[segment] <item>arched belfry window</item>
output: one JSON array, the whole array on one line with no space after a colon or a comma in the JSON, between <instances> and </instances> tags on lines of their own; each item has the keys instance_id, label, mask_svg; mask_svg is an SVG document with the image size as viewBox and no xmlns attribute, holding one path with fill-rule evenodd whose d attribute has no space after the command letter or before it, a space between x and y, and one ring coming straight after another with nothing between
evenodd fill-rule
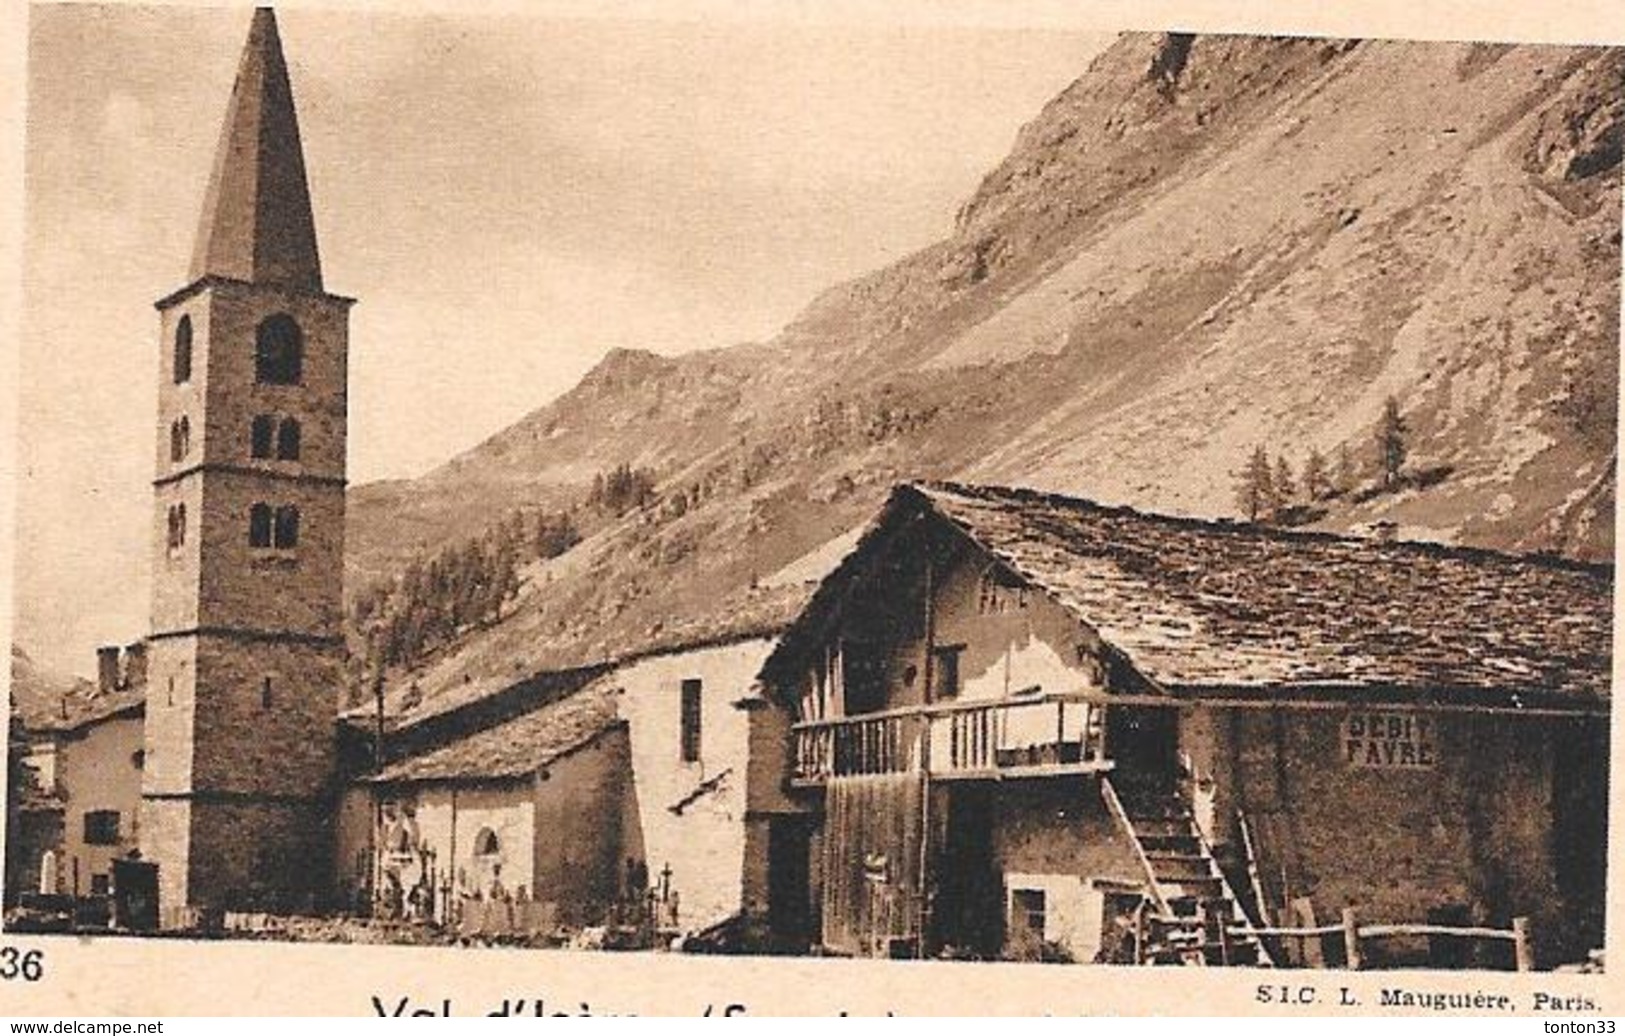
<instances>
[{"instance_id":1,"label":"arched belfry window","mask_svg":"<svg viewBox=\"0 0 1625 1036\"><path fill-rule=\"evenodd\" d=\"M277 314L261 322L256 330L256 380L262 384L285 385L300 384L302 377L303 336L296 322L287 314Z\"/></svg>"},{"instance_id":2,"label":"arched belfry window","mask_svg":"<svg viewBox=\"0 0 1625 1036\"><path fill-rule=\"evenodd\" d=\"M251 429L251 457L255 459L269 459L272 455L272 451L275 423L274 418L270 415L260 415L253 418Z\"/></svg>"},{"instance_id":3,"label":"arched belfry window","mask_svg":"<svg viewBox=\"0 0 1625 1036\"><path fill-rule=\"evenodd\" d=\"M276 442L276 457L280 460L299 460L301 445L301 430L299 422L292 417L282 419L278 427Z\"/></svg>"},{"instance_id":4,"label":"arched belfry window","mask_svg":"<svg viewBox=\"0 0 1625 1036\"><path fill-rule=\"evenodd\" d=\"M192 323L189 315L182 315L176 327L174 338L173 367L173 379L175 384L181 384L189 381L191 377L192 363L193 335Z\"/></svg>"},{"instance_id":5,"label":"arched belfry window","mask_svg":"<svg viewBox=\"0 0 1625 1036\"><path fill-rule=\"evenodd\" d=\"M274 518L274 533L273 542L275 547L281 549L290 549L296 547L298 543L300 518L298 507L286 505L276 508Z\"/></svg>"},{"instance_id":6,"label":"arched belfry window","mask_svg":"<svg viewBox=\"0 0 1625 1036\"><path fill-rule=\"evenodd\" d=\"M481 828L476 836L474 844L474 856L479 857L494 857L499 854L500 848L496 834L489 828Z\"/></svg>"},{"instance_id":7,"label":"arched belfry window","mask_svg":"<svg viewBox=\"0 0 1625 1036\"><path fill-rule=\"evenodd\" d=\"M251 547L260 548L269 548L272 544L273 511L269 504L257 503L250 508L249 519L249 542Z\"/></svg>"}]
</instances>

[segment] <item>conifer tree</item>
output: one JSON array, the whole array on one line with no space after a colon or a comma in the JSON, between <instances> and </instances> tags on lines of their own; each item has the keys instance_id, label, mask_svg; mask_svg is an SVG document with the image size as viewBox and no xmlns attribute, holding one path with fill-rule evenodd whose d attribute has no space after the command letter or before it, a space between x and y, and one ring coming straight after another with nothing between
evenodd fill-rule
<instances>
[{"instance_id":1,"label":"conifer tree","mask_svg":"<svg viewBox=\"0 0 1625 1036\"><path fill-rule=\"evenodd\" d=\"M1406 439L1408 431L1395 397L1389 396L1385 402L1382 416L1379 422L1377 437L1379 468L1383 488L1390 491L1399 483L1408 451Z\"/></svg>"},{"instance_id":2,"label":"conifer tree","mask_svg":"<svg viewBox=\"0 0 1625 1036\"><path fill-rule=\"evenodd\" d=\"M1284 453L1276 458L1271 487L1271 517L1278 519L1294 504L1297 490L1292 469Z\"/></svg>"},{"instance_id":3,"label":"conifer tree","mask_svg":"<svg viewBox=\"0 0 1625 1036\"><path fill-rule=\"evenodd\" d=\"M1356 487L1358 475L1352 453L1347 444L1343 443L1338 446L1336 469L1333 476L1333 488L1336 494L1345 495L1353 492Z\"/></svg>"},{"instance_id":4,"label":"conifer tree","mask_svg":"<svg viewBox=\"0 0 1625 1036\"><path fill-rule=\"evenodd\" d=\"M1304 463L1302 478L1302 487L1304 496L1308 502L1313 503L1325 499L1332 494L1332 487L1325 457L1317 447L1311 447Z\"/></svg>"},{"instance_id":5,"label":"conifer tree","mask_svg":"<svg viewBox=\"0 0 1625 1036\"><path fill-rule=\"evenodd\" d=\"M1262 445L1257 445L1247 464L1237 476L1236 491L1236 501L1239 511L1251 522L1256 522L1267 515L1271 509L1273 497L1273 482L1268 454Z\"/></svg>"}]
</instances>

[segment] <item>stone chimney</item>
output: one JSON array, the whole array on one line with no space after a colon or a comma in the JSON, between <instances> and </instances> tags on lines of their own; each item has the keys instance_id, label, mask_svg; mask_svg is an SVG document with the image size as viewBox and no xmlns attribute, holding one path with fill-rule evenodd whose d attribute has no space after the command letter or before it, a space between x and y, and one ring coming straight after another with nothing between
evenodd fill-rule
<instances>
[{"instance_id":1,"label":"stone chimney","mask_svg":"<svg viewBox=\"0 0 1625 1036\"><path fill-rule=\"evenodd\" d=\"M97 687L98 693L107 694L115 692L118 688L120 672L120 648L114 645L98 647L97 652L97 670L98 676Z\"/></svg>"},{"instance_id":2,"label":"stone chimney","mask_svg":"<svg viewBox=\"0 0 1625 1036\"><path fill-rule=\"evenodd\" d=\"M121 688L125 690L133 690L144 686L147 678L147 643L143 640L131 643L125 647Z\"/></svg>"}]
</instances>

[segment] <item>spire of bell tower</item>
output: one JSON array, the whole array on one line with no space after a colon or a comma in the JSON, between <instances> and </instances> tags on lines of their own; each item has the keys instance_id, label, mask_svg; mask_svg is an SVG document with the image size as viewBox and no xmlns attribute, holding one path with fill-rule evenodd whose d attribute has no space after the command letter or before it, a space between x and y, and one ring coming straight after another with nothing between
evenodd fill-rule
<instances>
[{"instance_id":1,"label":"spire of bell tower","mask_svg":"<svg viewBox=\"0 0 1625 1036\"><path fill-rule=\"evenodd\" d=\"M192 281L213 275L252 283L318 291L323 290L317 244L295 107L273 10L256 8L230 100L203 209L191 269Z\"/></svg>"}]
</instances>

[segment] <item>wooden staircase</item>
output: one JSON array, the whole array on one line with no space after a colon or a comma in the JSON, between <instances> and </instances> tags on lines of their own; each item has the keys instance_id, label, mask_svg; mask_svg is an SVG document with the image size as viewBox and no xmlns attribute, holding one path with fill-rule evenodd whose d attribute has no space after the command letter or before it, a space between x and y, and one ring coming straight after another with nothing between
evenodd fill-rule
<instances>
[{"instance_id":1,"label":"wooden staircase","mask_svg":"<svg viewBox=\"0 0 1625 1036\"><path fill-rule=\"evenodd\" d=\"M1175 791L1148 786L1127 785L1121 798L1108 779L1101 779L1106 802L1131 841L1146 876L1149 896L1141 924L1140 956L1145 963L1172 963L1198 965L1273 967L1273 961L1241 903L1223 873L1187 804Z\"/></svg>"}]
</instances>

